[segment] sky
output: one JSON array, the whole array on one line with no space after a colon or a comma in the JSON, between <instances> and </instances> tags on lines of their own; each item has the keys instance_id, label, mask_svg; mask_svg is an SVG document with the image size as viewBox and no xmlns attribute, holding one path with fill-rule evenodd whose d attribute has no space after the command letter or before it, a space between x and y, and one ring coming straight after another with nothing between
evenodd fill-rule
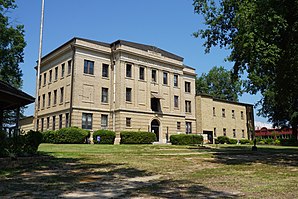
<instances>
[{"instance_id":1,"label":"sky","mask_svg":"<svg viewBox=\"0 0 298 199\"><path fill-rule=\"evenodd\" d=\"M120 39L145 44L152 45L180 56L184 58L184 64L195 68L196 72L199 76L203 73L207 73L214 66L223 66L227 69L232 69L233 63L224 61L230 51L226 49L213 48L209 54L205 54L203 44L203 40L192 36L191 34L204 26L202 17L195 13L192 4L192 0L112 0L45 0L44 22L42 55L44 56L50 52L74 37L78 37L110 43ZM24 63L20 64L23 74L23 91L35 97L35 68L38 58L39 36L41 9L41 0L16 0L17 8L9 13L13 24L23 24L25 31L25 39L27 43L24 53ZM246 103L254 104L261 99L259 95L243 94L238 101ZM32 104L25 110L25 115L33 115L34 111L34 105ZM257 109L255 109L255 121L267 122L267 119L256 115Z\"/></svg>"}]
</instances>

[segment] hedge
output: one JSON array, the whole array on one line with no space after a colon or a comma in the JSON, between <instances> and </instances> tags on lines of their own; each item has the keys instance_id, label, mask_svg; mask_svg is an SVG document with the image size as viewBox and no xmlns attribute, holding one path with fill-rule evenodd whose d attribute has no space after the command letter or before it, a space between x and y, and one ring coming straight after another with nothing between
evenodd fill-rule
<instances>
[{"instance_id":1,"label":"hedge","mask_svg":"<svg viewBox=\"0 0 298 199\"><path fill-rule=\"evenodd\" d=\"M85 143L86 137L88 136L89 132L86 130L81 129L76 127L70 127L66 128L62 128L56 131L47 131L43 133L43 142L47 143L62 144L80 144Z\"/></svg>"},{"instance_id":2,"label":"hedge","mask_svg":"<svg viewBox=\"0 0 298 199\"><path fill-rule=\"evenodd\" d=\"M229 143L229 138L226 136L218 136L216 140L218 141L216 142L220 144Z\"/></svg>"},{"instance_id":3,"label":"hedge","mask_svg":"<svg viewBox=\"0 0 298 199\"><path fill-rule=\"evenodd\" d=\"M174 145L189 145L198 144L202 144L203 140L203 136L202 135L192 134L180 134L176 135L171 135L170 138L170 142Z\"/></svg>"},{"instance_id":4,"label":"hedge","mask_svg":"<svg viewBox=\"0 0 298 199\"><path fill-rule=\"evenodd\" d=\"M42 134L39 132L33 131L29 131L28 133L24 135L20 135L9 138L7 137L5 132L0 132L0 157L4 157L11 156L9 157L20 156L24 156L36 154L39 145L42 141Z\"/></svg>"},{"instance_id":5,"label":"hedge","mask_svg":"<svg viewBox=\"0 0 298 199\"><path fill-rule=\"evenodd\" d=\"M93 140L95 144L114 144L114 141L116 136L115 132L107 130L98 130L93 133ZM100 136L100 142L97 141L97 136Z\"/></svg>"},{"instance_id":6,"label":"hedge","mask_svg":"<svg viewBox=\"0 0 298 199\"><path fill-rule=\"evenodd\" d=\"M132 132L124 131L119 133L121 138L120 144L151 144L157 140L156 137L155 133L149 132Z\"/></svg>"}]
</instances>

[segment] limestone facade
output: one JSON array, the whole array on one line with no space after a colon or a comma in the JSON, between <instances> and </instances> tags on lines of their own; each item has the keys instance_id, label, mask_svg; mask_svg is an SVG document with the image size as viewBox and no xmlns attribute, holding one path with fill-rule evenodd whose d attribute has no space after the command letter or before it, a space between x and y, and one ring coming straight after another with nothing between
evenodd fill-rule
<instances>
[{"instance_id":1,"label":"limestone facade","mask_svg":"<svg viewBox=\"0 0 298 199\"><path fill-rule=\"evenodd\" d=\"M119 40L110 44L79 38L74 38L42 58L40 75L36 82L39 87L36 111L38 129L42 131L49 130L56 130L63 127L72 126L93 130L106 129L118 132L123 131L152 131L156 133L159 142L165 143L167 138L172 134L183 133L196 133L195 96L195 70L183 64L183 58L168 52L152 46Z\"/></svg>"},{"instance_id":2,"label":"limestone facade","mask_svg":"<svg viewBox=\"0 0 298 199\"><path fill-rule=\"evenodd\" d=\"M196 114L197 132L200 133L207 134L209 142L214 142L214 139L220 136L228 136L229 138L240 139L250 139L254 130L253 105L243 103L233 102L213 98L207 95L197 95L196 98Z\"/></svg>"}]
</instances>

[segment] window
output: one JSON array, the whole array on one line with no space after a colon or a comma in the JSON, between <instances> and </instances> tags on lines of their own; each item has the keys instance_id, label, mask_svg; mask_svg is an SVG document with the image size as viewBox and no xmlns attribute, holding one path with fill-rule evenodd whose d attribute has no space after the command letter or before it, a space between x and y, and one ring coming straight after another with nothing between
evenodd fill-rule
<instances>
[{"instance_id":1,"label":"window","mask_svg":"<svg viewBox=\"0 0 298 199\"><path fill-rule=\"evenodd\" d=\"M53 119L52 130L55 130L55 123L56 125L55 121L56 122L55 118L57 117L53 116L52 119Z\"/></svg>"},{"instance_id":2,"label":"window","mask_svg":"<svg viewBox=\"0 0 298 199\"><path fill-rule=\"evenodd\" d=\"M226 136L226 128L223 128L223 136Z\"/></svg>"},{"instance_id":3,"label":"window","mask_svg":"<svg viewBox=\"0 0 298 199\"><path fill-rule=\"evenodd\" d=\"M157 71L153 69L152 70L152 82L157 82Z\"/></svg>"},{"instance_id":4,"label":"window","mask_svg":"<svg viewBox=\"0 0 298 199\"><path fill-rule=\"evenodd\" d=\"M43 133L44 127L44 118L42 118L41 121L41 130Z\"/></svg>"},{"instance_id":5,"label":"window","mask_svg":"<svg viewBox=\"0 0 298 199\"><path fill-rule=\"evenodd\" d=\"M132 76L132 65L130 64L126 64L126 77L127 77L131 78Z\"/></svg>"},{"instance_id":6,"label":"window","mask_svg":"<svg viewBox=\"0 0 298 199\"><path fill-rule=\"evenodd\" d=\"M94 73L94 61L86 60L84 60L84 74L89 74L93 75Z\"/></svg>"},{"instance_id":7,"label":"window","mask_svg":"<svg viewBox=\"0 0 298 199\"><path fill-rule=\"evenodd\" d=\"M156 112L160 112L160 99L156 98L151 98L151 110Z\"/></svg>"},{"instance_id":8,"label":"window","mask_svg":"<svg viewBox=\"0 0 298 199\"><path fill-rule=\"evenodd\" d=\"M126 127L131 127L131 118L126 118Z\"/></svg>"},{"instance_id":9,"label":"window","mask_svg":"<svg viewBox=\"0 0 298 199\"><path fill-rule=\"evenodd\" d=\"M185 112L191 113L191 101L185 101Z\"/></svg>"},{"instance_id":10,"label":"window","mask_svg":"<svg viewBox=\"0 0 298 199\"><path fill-rule=\"evenodd\" d=\"M47 121L46 128L48 131L50 124L50 117L47 117Z\"/></svg>"},{"instance_id":11,"label":"window","mask_svg":"<svg viewBox=\"0 0 298 199\"><path fill-rule=\"evenodd\" d=\"M38 96L38 109L40 109L40 96Z\"/></svg>"},{"instance_id":12,"label":"window","mask_svg":"<svg viewBox=\"0 0 298 199\"><path fill-rule=\"evenodd\" d=\"M82 113L82 129L92 129L92 113Z\"/></svg>"},{"instance_id":13,"label":"window","mask_svg":"<svg viewBox=\"0 0 298 199\"><path fill-rule=\"evenodd\" d=\"M233 138L236 138L236 131L237 130L233 129Z\"/></svg>"},{"instance_id":14,"label":"window","mask_svg":"<svg viewBox=\"0 0 298 199\"><path fill-rule=\"evenodd\" d=\"M186 122L186 134L191 134L192 132L192 123L190 122Z\"/></svg>"},{"instance_id":15,"label":"window","mask_svg":"<svg viewBox=\"0 0 298 199\"><path fill-rule=\"evenodd\" d=\"M102 77L104 77L108 78L109 76L109 65L107 64L102 64Z\"/></svg>"},{"instance_id":16,"label":"window","mask_svg":"<svg viewBox=\"0 0 298 199\"><path fill-rule=\"evenodd\" d=\"M139 79L141 80L145 80L145 68L144 67L140 67L139 70Z\"/></svg>"},{"instance_id":17,"label":"window","mask_svg":"<svg viewBox=\"0 0 298 199\"><path fill-rule=\"evenodd\" d=\"M177 130L181 130L181 122L177 122Z\"/></svg>"},{"instance_id":18,"label":"window","mask_svg":"<svg viewBox=\"0 0 298 199\"><path fill-rule=\"evenodd\" d=\"M174 87L178 87L178 75L176 74L174 74Z\"/></svg>"},{"instance_id":19,"label":"window","mask_svg":"<svg viewBox=\"0 0 298 199\"><path fill-rule=\"evenodd\" d=\"M45 87L46 83L46 73L44 73L44 82L43 84Z\"/></svg>"},{"instance_id":20,"label":"window","mask_svg":"<svg viewBox=\"0 0 298 199\"><path fill-rule=\"evenodd\" d=\"M102 129L106 129L108 126L108 115L102 114L101 117L101 127Z\"/></svg>"},{"instance_id":21,"label":"window","mask_svg":"<svg viewBox=\"0 0 298 199\"><path fill-rule=\"evenodd\" d=\"M49 83L53 82L52 81L52 70L50 70L49 73Z\"/></svg>"},{"instance_id":22,"label":"window","mask_svg":"<svg viewBox=\"0 0 298 199\"><path fill-rule=\"evenodd\" d=\"M244 115L242 110L241 112L241 117L242 121L244 119Z\"/></svg>"},{"instance_id":23,"label":"window","mask_svg":"<svg viewBox=\"0 0 298 199\"><path fill-rule=\"evenodd\" d=\"M62 127L62 123L63 121L62 120L63 118L61 113L59 116L59 129L63 128Z\"/></svg>"},{"instance_id":24,"label":"window","mask_svg":"<svg viewBox=\"0 0 298 199\"><path fill-rule=\"evenodd\" d=\"M132 95L131 97L132 93L132 89L130 88L126 88L126 101L131 102L132 100Z\"/></svg>"},{"instance_id":25,"label":"window","mask_svg":"<svg viewBox=\"0 0 298 199\"><path fill-rule=\"evenodd\" d=\"M166 85L168 84L168 73L164 72L163 73L163 84Z\"/></svg>"},{"instance_id":26,"label":"window","mask_svg":"<svg viewBox=\"0 0 298 199\"><path fill-rule=\"evenodd\" d=\"M66 113L65 116L65 127L69 127L69 113Z\"/></svg>"},{"instance_id":27,"label":"window","mask_svg":"<svg viewBox=\"0 0 298 199\"><path fill-rule=\"evenodd\" d=\"M39 129L39 119L37 119L37 132Z\"/></svg>"},{"instance_id":28,"label":"window","mask_svg":"<svg viewBox=\"0 0 298 199\"><path fill-rule=\"evenodd\" d=\"M236 111L232 110L232 119L235 119L235 112Z\"/></svg>"},{"instance_id":29,"label":"window","mask_svg":"<svg viewBox=\"0 0 298 199\"><path fill-rule=\"evenodd\" d=\"M214 137L217 137L216 127L215 129L214 127Z\"/></svg>"},{"instance_id":30,"label":"window","mask_svg":"<svg viewBox=\"0 0 298 199\"><path fill-rule=\"evenodd\" d=\"M55 67L55 82L58 78L58 67Z\"/></svg>"},{"instance_id":31,"label":"window","mask_svg":"<svg viewBox=\"0 0 298 199\"><path fill-rule=\"evenodd\" d=\"M65 70L65 64L64 62L61 66L61 78L65 77L64 76Z\"/></svg>"},{"instance_id":32,"label":"window","mask_svg":"<svg viewBox=\"0 0 298 199\"><path fill-rule=\"evenodd\" d=\"M214 106L213 109L213 116L216 116L216 110Z\"/></svg>"},{"instance_id":33,"label":"window","mask_svg":"<svg viewBox=\"0 0 298 199\"><path fill-rule=\"evenodd\" d=\"M174 106L175 108L179 108L179 97L178 96L174 96Z\"/></svg>"},{"instance_id":34,"label":"window","mask_svg":"<svg viewBox=\"0 0 298 199\"><path fill-rule=\"evenodd\" d=\"M102 97L101 101L104 103L108 103L108 88L102 88Z\"/></svg>"},{"instance_id":35,"label":"window","mask_svg":"<svg viewBox=\"0 0 298 199\"><path fill-rule=\"evenodd\" d=\"M45 94L43 94L42 97L42 108L45 108Z\"/></svg>"},{"instance_id":36,"label":"window","mask_svg":"<svg viewBox=\"0 0 298 199\"><path fill-rule=\"evenodd\" d=\"M222 117L225 117L225 109L222 109Z\"/></svg>"},{"instance_id":37,"label":"window","mask_svg":"<svg viewBox=\"0 0 298 199\"><path fill-rule=\"evenodd\" d=\"M54 90L54 98L53 105L56 105L57 103L57 90Z\"/></svg>"},{"instance_id":38,"label":"window","mask_svg":"<svg viewBox=\"0 0 298 199\"><path fill-rule=\"evenodd\" d=\"M60 103L63 103L64 95L64 87L60 88Z\"/></svg>"},{"instance_id":39,"label":"window","mask_svg":"<svg viewBox=\"0 0 298 199\"><path fill-rule=\"evenodd\" d=\"M51 105L51 92L48 92L48 107L52 106Z\"/></svg>"},{"instance_id":40,"label":"window","mask_svg":"<svg viewBox=\"0 0 298 199\"><path fill-rule=\"evenodd\" d=\"M41 88L42 79L42 75L40 75L39 78L39 88Z\"/></svg>"},{"instance_id":41,"label":"window","mask_svg":"<svg viewBox=\"0 0 298 199\"><path fill-rule=\"evenodd\" d=\"M71 60L69 60L68 63L68 74L71 74Z\"/></svg>"},{"instance_id":42,"label":"window","mask_svg":"<svg viewBox=\"0 0 298 199\"><path fill-rule=\"evenodd\" d=\"M185 82L185 92L190 93L191 91L191 83L189 82Z\"/></svg>"},{"instance_id":43,"label":"window","mask_svg":"<svg viewBox=\"0 0 298 199\"><path fill-rule=\"evenodd\" d=\"M243 129L242 132L242 138L245 138L245 133Z\"/></svg>"}]
</instances>

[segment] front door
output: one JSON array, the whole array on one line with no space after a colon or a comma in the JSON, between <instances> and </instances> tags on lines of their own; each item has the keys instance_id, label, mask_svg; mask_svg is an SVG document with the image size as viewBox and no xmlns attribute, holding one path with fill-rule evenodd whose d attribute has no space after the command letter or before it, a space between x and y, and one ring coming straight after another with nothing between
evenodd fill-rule
<instances>
[{"instance_id":1,"label":"front door","mask_svg":"<svg viewBox=\"0 0 298 199\"><path fill-rule=\"evenodd\" d=\"M158 119L157 121L156 119L152 121L151 124L151 132L155 133L156 135L157 140L159 143L159 124Z\"/></svg>"}]
</instances>

